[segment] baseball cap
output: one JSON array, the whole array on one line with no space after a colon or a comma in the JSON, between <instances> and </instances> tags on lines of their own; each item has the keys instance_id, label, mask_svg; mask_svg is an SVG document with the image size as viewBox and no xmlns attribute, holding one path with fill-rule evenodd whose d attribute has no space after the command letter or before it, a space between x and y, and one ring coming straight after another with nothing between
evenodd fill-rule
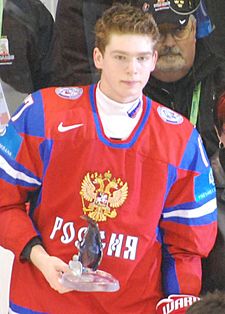
<instances>
[{"instance_id":1,"label":"baseball cap","mask_svg":"<svg viewBox=\"0 0 225 314\"><path fill-rule=\"evenodd\" d=\"M149 1L146 1L143 5L143 10L152 13L153 16L157 24L175 24L178 26L184 26L188 24L189 18L192 13L196 11L200 3L200 0L191 0L193 1L187 0L189 1L181 0L173 0L169 1L163 0L153 0Z\"/></svg>"}]
</instances>

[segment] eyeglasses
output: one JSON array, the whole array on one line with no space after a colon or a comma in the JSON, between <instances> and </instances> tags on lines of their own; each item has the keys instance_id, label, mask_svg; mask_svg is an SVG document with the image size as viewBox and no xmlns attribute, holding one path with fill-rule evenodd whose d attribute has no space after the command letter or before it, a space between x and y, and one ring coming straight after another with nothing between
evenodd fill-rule
<instances>
[{"instance_id":1,"label":"eyeglasses","mask_svg":"<svg viewBox=\"0 0 225 314\"><path fill-rule=\"evenodd\" d=\"M163 24L158 26L159 31L160 35L159 41L164 41L168 34L169 34L177 41L179 41L187 39L189 37L192 30L192 23L191 25L189 24L184 27L174 27L168 24Z\"/></svg>"}]
</instances>

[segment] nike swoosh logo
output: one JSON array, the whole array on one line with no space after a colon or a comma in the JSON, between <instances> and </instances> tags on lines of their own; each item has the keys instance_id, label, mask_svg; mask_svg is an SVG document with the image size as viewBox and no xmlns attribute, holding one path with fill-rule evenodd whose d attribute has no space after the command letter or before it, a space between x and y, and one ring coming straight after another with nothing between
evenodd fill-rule
<instances>
[{"instance_id":1,"label":"nike swoosh logo","mask_svg":"<svg viewBox=\"0 0 225 314\"><path fill-rule=\"evenodd\" d=\"M182 20L179 20L180 24L183 25L186 21L186 19Z\"/></svg>"},{"instance_id":2,"label":"nike swoosh logo","mask_svg":"<svg viewBox=\"0 0 225 314\"><path fill-rule=\"evenodd\" d=\"M64 127L63 122L61 122L58 126L58 131L61 132L66 132L73 129L78 128L84 125L82 124L77 124L65 126Z\"/></svg>"}]
</instances>

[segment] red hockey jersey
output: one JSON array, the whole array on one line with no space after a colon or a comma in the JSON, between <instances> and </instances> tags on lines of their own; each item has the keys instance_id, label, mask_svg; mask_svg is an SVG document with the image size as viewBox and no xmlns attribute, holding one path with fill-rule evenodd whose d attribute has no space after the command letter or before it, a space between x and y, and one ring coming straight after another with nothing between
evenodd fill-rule
<instances>
[{"instance_id":1,"label":"red hockey jersey","mask_svg":"<svg viewBox=\"0 0 225 314\"><path fill-rule=\"evenodd\" d=\"M143 112L140 121L127 140L112 140L105 136L96 106L95 93L96 85L86 87L50 88L39 91L27 97L24 103L14 115L6 128L1 130L0 143L0 185L1 189L0 204L0 244L15 253L10 293L10 306L12 313L87 314L154 313L156 304L163 296L182 293L195 295L199 294L201 283L201 257L206 256L214 244L217 227L215 188L212 173L200 136L187 120L180 115L143 96ZM62 295L50 288L41 273L30 263L20 261L20 254L27 243L36 235L40 235L48 253L58 257L67 263L77 251L76 242L80 240L86 227L85 221L79 217L84 214L94 219L98 222L104 248L102 262L98 268L109 273L119 280L120 288L117 292L70 292ZM28 215L24 207L29 195L33 200Z\"/></svg>"}]
</instances>

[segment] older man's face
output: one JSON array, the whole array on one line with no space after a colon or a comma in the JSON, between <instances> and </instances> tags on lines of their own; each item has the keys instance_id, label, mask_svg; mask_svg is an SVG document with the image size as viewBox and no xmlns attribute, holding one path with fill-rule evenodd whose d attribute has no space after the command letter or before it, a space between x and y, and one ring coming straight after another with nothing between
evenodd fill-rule
<instances>
[{"instance_id":1,"label":"older man's face","mask_svg":"<svg viewBox=\"0 0 225 314\"><path fill-rule=\"evenodd\" d=\"M158 51L158 59L155 70L153 73L153 76L160 76L160 80L163 73L167 75L171 72L178 72L183 73L183 76L185 76L192 66L194 61L195 55L196 37L195 39L196 29L196 24L195 20L189 19L188 23L184 28L179 28L175 25L171 24L165 24L159 25L159 29L161 36L160 40L156 47Z\"/></svg>"}]
</instances>

